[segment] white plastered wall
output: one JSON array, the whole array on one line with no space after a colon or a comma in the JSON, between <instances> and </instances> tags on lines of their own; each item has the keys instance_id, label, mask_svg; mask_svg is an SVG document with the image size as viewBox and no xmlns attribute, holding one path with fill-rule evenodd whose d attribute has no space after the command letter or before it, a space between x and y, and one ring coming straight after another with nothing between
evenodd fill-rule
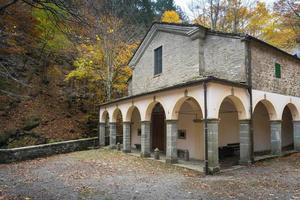
<instances>
[{"instance_id":1,"label":"white plastered wall","mask_svg":"<svg viewBox=\"0 0 300 200\"><path fill-rule=\"evenodd\" d=\"M197 110L188 103L184 102L181 107L179 113L180 111L178 118L178 129L185 130L186 132L186 138L184 139L177 139L177 149L188 150L190 158L195 159L204 160L204 138L203 125L203 121L199 120L203 118L202 117L201 111Z\"/></svg>"},{"instance_id":2,"label":"white plastered wall","mask_svg":"<svg viewBox=\"0 0 300 200\"><path fill-rule=\"evenodd\" d=\"M253 118L254 144L254 152L256 152L269 151L271 148L271 136L269 119L269 115L267 110L263 103L258 103L254 111Z\"/></svg>"},{"instance_id":3,"label":"white plastered wall","mask_svg":"<svg viewBox=\"0 0 300 200\"><path fill-rule=\"evenodd\" d=\"M223 102L221 107L220 108L219 116L220 120L219 125L219 147L226 146L227 144L238 143L240 142L239 131L239 124L238 115L236 109L232 103L227 100Z\"/></svg>"}]
</instances>

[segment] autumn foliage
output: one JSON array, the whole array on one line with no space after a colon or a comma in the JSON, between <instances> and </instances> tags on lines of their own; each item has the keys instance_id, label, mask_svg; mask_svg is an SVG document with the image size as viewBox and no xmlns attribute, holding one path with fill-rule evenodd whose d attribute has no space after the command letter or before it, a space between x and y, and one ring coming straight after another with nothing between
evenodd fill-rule
<instances>
[{"instance_id":1,"label":"autumn foliage","mask_svg":"<svg viewBox=\"0 0 300 200\"><path fill-rule=\"evenodd\" d=\"M162 22L173 23L181 23L181 20L179 15L176 11L172 10L168 10L164 12L161 19Z\"/></svg>"}]
</instances>

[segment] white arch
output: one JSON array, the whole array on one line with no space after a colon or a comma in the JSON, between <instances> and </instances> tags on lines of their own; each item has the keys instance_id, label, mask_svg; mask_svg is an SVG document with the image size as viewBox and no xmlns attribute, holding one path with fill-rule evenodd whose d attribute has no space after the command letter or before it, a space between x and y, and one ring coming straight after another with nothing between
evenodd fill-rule
<instances>
[{"instance_id":1,"label":"white arch","mask_svg":"<svg viewBox=\"0 0 300 200\"><path fill-rule=\"evenodd\" d=\"M148 105L148 106L146 110L144 119L147 121L150 121L151 119L151 117L153 109L155 106L156 105L159 103L162 107L165 113L166 113L166 110L163 104L158 101L154 101L152 102Z\"/></svg>"},{"instance_id":2,"label":"white arch","mask_svg":"<svg viewBox=\"0 0 300 200\"><path fill-rule=\"evenodd\" d=\"M179 112L183 103L186 102L190 104L194 110L200 110L200 112L203 118L203 116L204 116L201 108L199 103L195 98L188 96L184 97L183 97L178 100L177 101L174 106L172 110L171 120L172 119L177 120L178 118ZM190 100L194 102L189 102Z\"/></svg>"},{"instance_id":3,"label":"white arch","mask_svg":"<svg viewBox=\"0 0 300 200\"><path fill-rule=\"evenodd\" d=\"M103 110L103 112L100 112L100 123L102 123L106 122L106 118L108 115L108 118L110 118L109 113L107 110Z\"/></svg>"},{"instance_id":4,"label":"white arch","mask_svg":"<svg viewBox=\"0 0 300 200\"><path fill-rule=\"evenodd\" d=\"M283 115L283 113L285 108L288 107L288 108L292 115L293 120L296 121L296 120L298 121L300 119L299 112L295 104L291 103L287 103L289 104L286 104L283 108L281 112L281 119Z\"/></svg>"},{"instance_id":5,"label":"white arch","mask_svg":"<svg viewBox=\"0 0 300 200\"><path fill-rule=\"evenodd\" d=\"M138 109L137 110L139 114L140 115L141 115L140 111L137 106L133 105L131 106L127 109L126 116L124 118L125 123L126 122L130 122L132 118L132 116L134 109Z\"/></svg>"},{"instance_id":6,"label":"white arch","mask_svg":"<svg viewBox=\"0 0 300 200\"><path fill-rule=\"evenodd\" d=\"M218 106L218 110L220 111L222 103L227 99L229 99L231 101L235 108L238 113L238 119L240 120L244 119L248 119L249 117L249 116L246 111L245 107L243 103L238 97L231 95L224 97L222 101L220 102Z\"/></svg>"},{"instance_id":7,"label":"white arch","mask_svg":"<svg viewBox=\"0 0 300 200\"><path fill-rule=\"evenodd\" d=\"M266 108L269 115L269 119L272 120L277 120L279 119L276 111L274 105L268 100L265 99L261 100L257 102L256 103L253 107L253 113L254 113L256 106L257 108L258 103L260 103L261 102L265 107Z\"/></svg>"},{"instance_id":8,"label":"white arch","mask_svg":"<svg viewBox=\"0 0 300 200\"><path fill-rule=\"evenodd\" d=\"M123 117L123 115L120 109L119 108L115 108L112 114L112 116L110 120L110 122L117 122L117 118L118 114L121 114L122 118L122 120L124 120Z\"/></svg>"}]
</instances>

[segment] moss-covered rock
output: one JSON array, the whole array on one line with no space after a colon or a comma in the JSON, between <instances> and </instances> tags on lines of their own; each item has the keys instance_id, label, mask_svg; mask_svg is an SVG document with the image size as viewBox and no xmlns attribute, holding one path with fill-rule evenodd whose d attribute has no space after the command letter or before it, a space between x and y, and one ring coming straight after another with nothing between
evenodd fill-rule
<instances>
[{"instance_id":1,"label":"moss-covered rock","mask_svg":"<svg viewBox=\"0 0 300 200\"><path fill-rule=\"evenodd\" d=\"M9 142L10 138L11 138L15 137L19 135L20 131L16 129L12 129L7 131L1 132L0 133L0 148L5 147Z\"/></svg>"},{"instance_id":2,"label":"moss-covered rock","mask_svg":"<svg viewBox=\"0 0 300 200\"><path fill-rule=\"evenodd\" d=\"M24 124L23 128L22 129L26 131L29 131L38 126L39 126L41 121L39 117L31 117L25 121Z\"/></svg>"}]
</instances>

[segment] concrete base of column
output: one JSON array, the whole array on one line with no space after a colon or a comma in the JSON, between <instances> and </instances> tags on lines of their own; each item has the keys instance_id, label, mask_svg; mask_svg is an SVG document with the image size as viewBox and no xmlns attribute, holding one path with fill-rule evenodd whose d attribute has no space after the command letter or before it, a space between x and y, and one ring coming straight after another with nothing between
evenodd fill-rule
<instances>
[{"instance_id":1,"label":"concrete base of column","mask_svg":"<svg viewBox=\"0 0 300 200\"><path fill-rule=\"evenodd\" d=\"M208 163L208 173L212 174L218 172L220 169L219 162L218 143L218 126L219 120L215 119L208 119L207 124L207 130L208 148L208 159L207 157Z\"/></svg>"},{"instance_id":2,"label":"concrete base of column","mask_svg":"<svg viewBox=\"0 0 300 200\"><path fill-rule=\"evenodd\" d=\"M294 135L293 133L294 137L294 150L299 151L300 151L300 121L294 121L293 123Z\"/></svg>"},{"instance_id":3,"label":"concrete base of column","mask_svg":"<svg viewBox=\"0 0 300 200\"><path fill-rule=\"evenodd\" d=\"M110 123L110 141L109 148L114 149L116 149L116 123Z\"/></svg>"},{"instance_id":4,"label":"concrete base of column","mask_svg":"<svg viewBox=\"0 0 300 200\"><path fill-rule=\"evenodd\" d=\"M141 124L141 153L141 157L150 157L151 153L150 155L150 121L142 121Z\"/></svg>"},{"instance_id":5,"label":"concrete base of column","mask_svg":"<svg viewBox=\"0 0 300 200\"><path fill-rule=\"evenodd\" d=\"M167 146L166 159L166 163L177 163L177 135L178 131L177 126L177 121L175 120L167 120L166 123L166 128L167 134L166 132L167 138Z\"/></svg>"},{"instance_id":6,"label":"concrete base of column","mask_svg":"<svg viewBox=\"0 0 300 200\"><path fill-rule=\"evenodd\" d=\"M128 153L131 152L131 148L130 141L131 140L130 135L131 129L130 131L131 125L131 123L129 122L123 122L123 151L124 153Z\"/></svg>"},{"instance_id":7,"label":"concrete base of column","mask_svg":"<svg viewBox=\"0 0 300 200\"><path fill-rule=\"evenodd\" d=\"M208 167L208 174L212 175L217 173L220 172L220 167L218 166L216 167Z\"/></svg>"},{"instance_id":8,"label":"concrete base of column","mask_svg":"<svg viewBox=\"0 0 300 200\"><path fill-rule=\"evenodd\" d=\"M281 155L282 150L281 137L281 121L272 121L270 122L271 130L271 153L274 155Z\"/></svg>"},{"instance_id":9,"label":"concrete base of column","mask_svg":"<svg viewBox=\"0 0 300 200\"><path fill-rule=\"evenodd\" d=\"M106 124L104 123L99 123L99 146L101 147L105 146L105 133L106 129L105 131Z\"/></svg>"},{"instance_id":10,"label":"concrete base of column","mask_svg":"<svg viewBox=\"0 0 300 200\"><path fill-rule=\"evenodd\" d=\"M252 163L251 154L251 145L250 128L250 120L241 120L240 123L240 157L239 164L242 165L248 165Z\"/></svg>"}]
</instances>

